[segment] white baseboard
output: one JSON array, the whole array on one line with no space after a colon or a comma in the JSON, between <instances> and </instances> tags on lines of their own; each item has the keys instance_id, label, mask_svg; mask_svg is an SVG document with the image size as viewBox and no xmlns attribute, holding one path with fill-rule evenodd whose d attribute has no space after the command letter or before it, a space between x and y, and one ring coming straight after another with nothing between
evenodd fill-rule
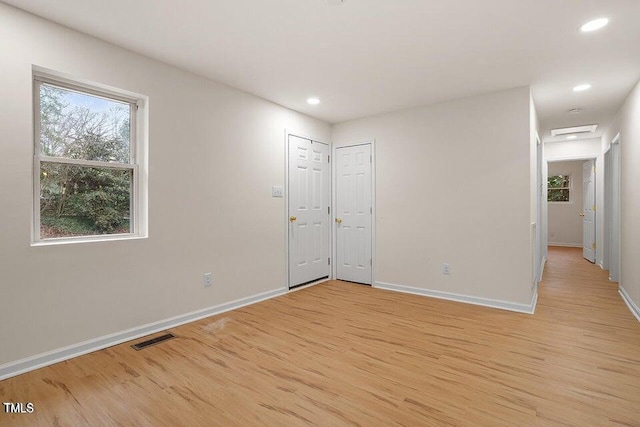
<instances>
[{"instance_id":1,"label":"white baseboard","mask_svg":"<svg viewBox=\"0 0 640 427\"><path fill-rule=\"evenodd\" d=\"M494 308L528 314L534 314L538 296L536 284L533 290L532 300L530 304L524 304L465 295L413 287L388 283L376 281L374 287L387 290L400 292L442 299Z\"/></svg>"},{"instance_id":2,"label":"white baseboard","mask_svg":"<svg viewBox=\"0 0 640 427\"><path fill-rule=\"evenodd\" d=\"M252 296L166 319L86 341L5 364L0 365L0 380L8 378L79 356L168 329L259 302L288 293L288 289L277 289Z\"/></svg>"},{"instance_id":3,"label":"white baseboard","mask_svg":"<svg viewBox=\"0 0 640 427\"><path fill-rule=\"evenodd\" d=\"M568 243L549 242L548 245L549 246L565 247L578 248L582 248L583 246L582 244Z\"/></svg>"},{"instance_id":4,"label":"white baseboard","mask_svg":"<svg viewBox=\"0 0 640 427\"><path fill-rule=\"evenodd\" d=\"M637 306L627 293L625 289L623 287L619 286L619 292L622 297L622 298L632 313L639 322L640 320L640 307Z\"/></svg>"}]
</instances>

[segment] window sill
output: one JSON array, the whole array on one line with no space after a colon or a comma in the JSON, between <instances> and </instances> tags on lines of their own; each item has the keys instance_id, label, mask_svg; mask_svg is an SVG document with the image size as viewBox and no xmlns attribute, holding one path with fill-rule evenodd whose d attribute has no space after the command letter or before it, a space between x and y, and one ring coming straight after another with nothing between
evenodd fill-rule
<instances>
[{"instance_id":1,"label":"window sill","mask_svg":"<svg viewBox=\"0 0 640 427\"><path fill-rule=\"evenodd\" d=\"M30 243L32 247L47 246L65 245L69 244L86 243L106 242L115 241L138 240L147 239L149 236L135 235L129 235L98 236L71 238L64 239L66 238L44 240Z\"/></svg>"}]
</instances>

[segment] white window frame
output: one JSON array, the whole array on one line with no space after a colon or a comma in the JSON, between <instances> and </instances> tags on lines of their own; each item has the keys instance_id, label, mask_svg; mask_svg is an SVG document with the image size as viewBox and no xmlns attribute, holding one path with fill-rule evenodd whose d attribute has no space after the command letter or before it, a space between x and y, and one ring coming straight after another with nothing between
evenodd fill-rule
<instances>
[{"instance_id":1,"label":"white window frame","mask_svg":"<svg viewBox=\"0 0 640 427\"><path fill-rule=\"evenodd\" d=\"M568 174L562 173L558 174L554 174L549 176L549 178L555 176L565 176L569 177L569 187L548 187L548 179L547 180L547 203L554 204L563 204L561 205L571 204L574 202L573 197L573 177L571 173ZM549 190L569 190L569 201L548 201Z\"/></svg>"},{"instance_id":2,"label":"white window frame","mask_svg":"<svg viewBox=\"0 0 640 427\"><path fill-rule=\"evenodd\" d=\"M34 129L33 146L34 150L33 163L33 207L32 246L102 241L135 239L148 237L147 218L147 137L146 124L147 120L146 97L94 83L66 77L61 74L37 70L34 66L33 79L33 117ZM42 163L73 165L111 169L131 170L132 174L130 217L130 233L120 233L52 238L43 239L40 234L40 197L41 189L40 176ZM116 163L46 156L42 154L40 140L40 87L43 83L80 93L126 103L130 105L130 156L129 163Z\"/></svg>"}]
</instances>

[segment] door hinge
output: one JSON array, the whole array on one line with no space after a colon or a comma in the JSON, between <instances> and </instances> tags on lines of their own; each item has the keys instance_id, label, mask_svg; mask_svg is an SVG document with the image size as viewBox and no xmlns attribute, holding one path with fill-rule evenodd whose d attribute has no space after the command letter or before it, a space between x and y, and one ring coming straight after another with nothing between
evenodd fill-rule
<instances>
[{"instance_id":1,"label":"door hinge","mask_svg":"<svg viewBox=\"0 0 640 427\"><path fill-rule=\"evenodd\" d=\"M593 243L592 245L592 249L595 250L596 248L596 243Z\"/></svg>"},{"instance_id":2,"label":"door hinge","mask_svg":"<svg viewBox=\"0 0 640 427\"><path fill-rule=\"evenodd\" d=\"M370 207L370 214L372 214L372 207Z\"/></svg>"},{"instance_id":3,"label":"door hinge","mask_svg":"<svg viewBox=\"0 0 640 427\"><path fill-rule=\"evenodd\" d=\"M369 264L372 265L372 259L370 258Z\"/></svg>"},{"instance_id":4,"label":"door hinge","mask_svg":"<svg viewBox=\"0 0 640 427\"><path fill-rule=\"evenodd\" d=\"M372 155L370 155L370 163L372 163Z\"/></svg>"},{"instance_id":5,"label":"door hinge","mask_svg":"<svg viewBox=\"0 0 640 427\"><path fill-rule=\"evenodd\" d=\"M592 208L592 209L595 213L596 209L596 205L593 205Z\"/></svg>"},{"instance_id":6,"label":"door hinge","mask_svg":"<svg viewBox=\"0 0 640 427\"><path fill-rule=\"evenodd\" d=\"M330 208L328 205L328 213L330 216Z\"/></svg>"},{"instance_id":7,"label":"door hinge","mask_svg":"<svg viewBox=\"0 0 640 427\"><path fill-rule=\"evenodd\" d=\"M330 265L330 258L328 258L328 265Z\"/></svg>"},{"instance_id":8,"label":"door hinge","mask_svg":"<svg viewBox=\"0 0 640 427\"><path fill-rule=\"evenodd\" d=\"M330 155L328 155L328 163L330 163Z\"/></svg>"}]
</instances>

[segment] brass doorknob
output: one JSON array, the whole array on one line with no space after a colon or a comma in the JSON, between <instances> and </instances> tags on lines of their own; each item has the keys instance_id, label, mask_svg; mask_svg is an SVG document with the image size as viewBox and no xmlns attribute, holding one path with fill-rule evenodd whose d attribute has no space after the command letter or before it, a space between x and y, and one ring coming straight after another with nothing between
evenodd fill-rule
<instances>
[{"instance_id":1,"label":"brass doorknob","mask_svg":"<svg viewBox=\"0 0 640 427\"><path fill-rule=\"evenodd\" d=\"M289 220L291 221L289 222L293 222L297 220L297 217L295 216L290 216Z\"/></svg>"},{"instance_id":2,"label":"brass doorknob","mask_svg":"<svg viewBox=\"0 0 640 427\"><path fill-rule=\"evenodd\" d=\"M341 218L336 218L335 221L337 224L341 224L342 220Z\"/></svg>"},{"instance_id":3,"label":"brass doorknob","mask_svg":"<svg viewBox=\"0 0 640 427\"><path fill-rule=\"evenodd\" d=\"M580 213L579 216L583 217L586 215L584 213Z\"/></svg>"}]
</instances>

